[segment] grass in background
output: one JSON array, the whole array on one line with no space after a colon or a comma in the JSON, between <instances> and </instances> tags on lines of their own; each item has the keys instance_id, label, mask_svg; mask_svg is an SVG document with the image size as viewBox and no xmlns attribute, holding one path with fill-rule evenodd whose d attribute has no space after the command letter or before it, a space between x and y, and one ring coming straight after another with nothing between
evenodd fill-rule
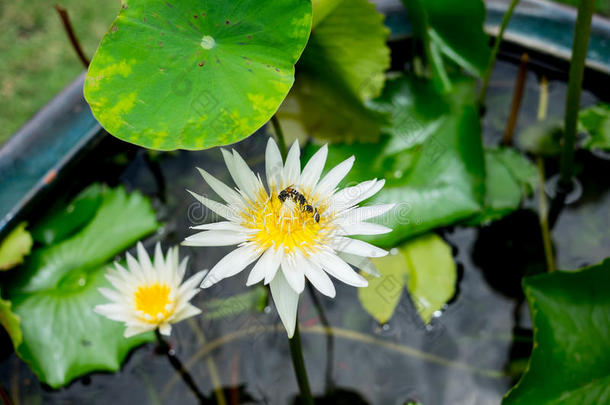
<instances>
[{"instance_id":1,"label":"grass in background","mask_svg":"<svg viewBox=\"0 0 610 405\"><path fill-rule=\"evenodd\" d=\"M0 76L0 145L5 142L8 138L46 103L76 77L84 69L70 44L54 5L59 4L67 9L75 31L79 38L86 54L91 58L104 34L117 14L120 7L120 0L99 1L67 0L15 0L13 1L0 1Z\"/></svg>"}]
</instances>

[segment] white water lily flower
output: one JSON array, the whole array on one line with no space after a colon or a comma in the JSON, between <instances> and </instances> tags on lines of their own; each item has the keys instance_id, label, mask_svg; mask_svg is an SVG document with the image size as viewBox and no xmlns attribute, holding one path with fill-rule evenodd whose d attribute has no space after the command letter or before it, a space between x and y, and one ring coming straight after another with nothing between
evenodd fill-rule
<instances>
[{"instance_id":1,"label":"white water lily flower","mask_svg":"<svg viewBox=\"0 0 610 405\"><path fill-rule=\"evenodd\" d=\"M322 293L330 297L335 297L335 288L328 274L349 285L363 287L368 285L367 280L351 268L351 264L365 271L373 267L367 258L385 256L388 252L365 242L349 238L348 235L372 235L390 232L390 228L365 221L383 214L392 208L393 204L357 207L358 203L377 193L384 186L384 180L371 180L337 191L337 186L350 170L354 162L353 156L336 166L320 179L326 161L328 150L326 144L316 152L301 171L300 150L297 141L292 145L284 165L277 144L270 138L266 150L266 175L268 188L264 187L261 178L253 173L238 153L222 150L227 167L238 188L233 189L199 168L204 179L226 204L220 203L191 192L201 203L227 220L193 227L201 232L186 238L182 245L195 246L218 246L239 245L212 268L202 284L203 289L238 273L255 261L247 281L248 286L263 281L270 284L272 295L281 319L290 338L294 332L299 294L304 290L305 277Z\"/></svg>"},{"instance_id":2,"label":"white water lily flower","mask_svg":"<svg viewBox=\"0 0 610 405\"><path fill-rule=\"evenodd\" d=\"M142 243L137 244L138 261L127 252L126 258L128 270L118 263L114 263L115 269L109 269L106 277L116 289L100 288L100 292L112 302L108 304L97 305L94 310L112 320L123 322L127 325L124 336L128 337L158 328L163 335L170 335L172 324L202 312L189 302L200 290L198 286L205 275L205 271L198 272L183 283L188 257L185 257L179 264L178 247L170 248L164 259L159 242L156 244L154 258L152 262Z\"/></svg>"}]
</instances>

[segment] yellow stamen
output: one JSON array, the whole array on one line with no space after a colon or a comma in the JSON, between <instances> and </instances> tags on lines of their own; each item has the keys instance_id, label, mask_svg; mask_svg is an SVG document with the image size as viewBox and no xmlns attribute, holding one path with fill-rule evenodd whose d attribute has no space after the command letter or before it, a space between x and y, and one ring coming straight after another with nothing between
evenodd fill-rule
<instances>
[{"instance_id":1,"label":"yellow stamen","mask_svg":"<svg viewBox=\"0 0 610 405\"><path fill-rule=\"evenodd\" d=\"M272 191L271 198L265 193L261 193L256 202L252 202L249 209L243 215L243 226L257 231L251 235L250 241L256 243L262 251L272 247L283 245L286 253L292 254L298 249L306 257L320 245L329 232L328 226L322 217L319 222L315 222L313 213L306 211L296 203L289 199L283 202L278 199L277 192ZM323 208L317 206L319 214L323 215ZM315 203L308 200L310 204Z\"/></svg>"},{"instance_id":2,"label":"yellow stamen","mask_svg":"<svg viewBox=\"0 0 610 405\"><path fill-rule=\"evenodd\" d=\"M152 324L160 324L172 315L174 308L174 304L170 299L170 288L164 284L155 283L150 285L138 287L134 295L136 310L141 312L144 315L142 321Z\"/></svg>"}]
</instances>

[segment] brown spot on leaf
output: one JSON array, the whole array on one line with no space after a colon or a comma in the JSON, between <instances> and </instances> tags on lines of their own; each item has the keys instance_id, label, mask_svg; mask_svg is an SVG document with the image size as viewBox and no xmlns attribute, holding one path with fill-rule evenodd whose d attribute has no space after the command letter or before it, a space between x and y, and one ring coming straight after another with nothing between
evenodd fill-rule
<instances>
[{"instance_id":1,"label":"brown spot on leaf","mask_svg":"<svg viewBox=\"0 0 610 405\"><path fill-rule=\"evenodd\" d=\"M112 30L112 32L116 32L118 29L119 28L115 25L113 25Z\"/></svg>"},{"instance_id":2,"label":"brown spot on leaf","mask_svg":"<svg viewBox=\"0 0 610 405\"><path fill-rule=\"evenodd\" d=\"M226 20L225 23L226 25L230 25L230 21L228 20Z\"/></svg>"},{"instance_id":3,"label":"brown spot on leaf","mask_svg":"<svg viewBox=\"0 0 610 405\"><path fill-rule=\"evenodd\" d=\"M198 17L198 15L193 15L193 18L197 19Z\"/></svg>"},{"instance_id":4,"label":"brown spot on leaf","mask_svg":"<svg viewBox=\"0 0 610 405\"><path fill-rule=\"evenodd\" d=\"M252 39L252 35L247 35L248 40L249 39Z\"/></svg>"},{"instance_id":5,"label":"brown spot on leaf","mask_svg":"<svg viewBox=\"0 0 610 405\"><path fill-rule=\"evenodd\" d=\"M201 61L198 65L201 67L205 65L205 61Z\"/></svg>"}]
</instances>

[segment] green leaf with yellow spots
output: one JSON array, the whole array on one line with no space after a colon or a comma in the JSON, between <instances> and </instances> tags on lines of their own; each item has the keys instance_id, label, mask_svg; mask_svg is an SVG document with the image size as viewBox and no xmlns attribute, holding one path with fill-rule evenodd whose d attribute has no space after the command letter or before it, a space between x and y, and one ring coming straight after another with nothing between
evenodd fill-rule
<instances>
[{"instance_id":1,"label":"green leaf with yellow spots","mask_svg":"<svg viewBox=\"0 0 610 405\"><path fill-rule=\"evenodd\" d=\"M229 0L146 0L134 1L126 0L118 16L103 39L91 63L85 82L85 96L96 118L106 130L120 139L148 148L162 150L185 149L195 150L233 143L247 137L268 121L288 93L294 81L294 67L309 37L312 19L311 0L277 0L273 1L243 0L237 3Z\"/></svg>"},{"instance_id":2,"label":"green leaf with yellow spots","mask_svg":"<svg viewBox=\"0 0 610 405\"><path fill-rule=\"evenodd\" d=\"M77 377L93 371L117 371L131 349L154 338L152 333L137 335L128 339L123 337L124 324L107 319L93 311L94 307L108 300L99 293L98 288L111 286L104 276L110 261L140 239L154 231L159 225L149 200L139 193L128 194L123 188L112 189L102 188L101 193L102 201L93 218L76 233L60 242L34 250L21 268L9 282L5 294L12 304L10 311L21 319L19 326L6 310L0 319L4 325L7 319L10 333L20 326L22 339L16 350L18 355L25 361L40 380L54 388L64 385ZM19 340L17 335L10 334L16 347Z\"/></svg>"}]
</instances>

